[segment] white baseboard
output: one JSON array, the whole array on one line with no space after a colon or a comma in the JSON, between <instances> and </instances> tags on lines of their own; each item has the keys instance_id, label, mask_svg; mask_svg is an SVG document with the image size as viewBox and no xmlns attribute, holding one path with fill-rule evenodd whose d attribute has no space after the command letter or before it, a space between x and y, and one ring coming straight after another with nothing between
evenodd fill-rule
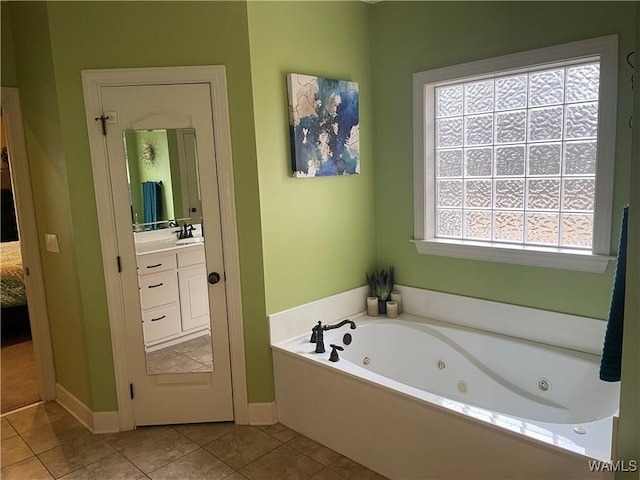
<instances>
[{"instance_id":1,"label":"white baseboard","mask_svg":"<svg viewBox=\"0 0 640 480\"><path fill-rule=\"evenodd\" d=\"M75 418L93 433L97 434L118 432L120 430L119 425L119 417L117 411L105 412L94 412L61 385L56 383L56 401Z\"/></svg>"},{"instance_id":2,"label":"white baseboard","mask_svg":"<svg viewBox=\"0 0 640 480\"><path fill-rule=\"evenodd\" d=\"M271 425L278 422L276 403L274 402L269 402L267 403L251 403L248 405L249 421L249 425Z\"/></svg>"},{"instance_id":3,"label":"white baseboard","mask_svg":"<svg viewBox=\"0 0 640 480\"><path fill-rule=\"evenodd\" d=\"M119 413L116 411L109 411L105 412L93 412L93 428L92 430L94 434L114 433L120 431L120 424Z\"/></svg>"}]
</instances>

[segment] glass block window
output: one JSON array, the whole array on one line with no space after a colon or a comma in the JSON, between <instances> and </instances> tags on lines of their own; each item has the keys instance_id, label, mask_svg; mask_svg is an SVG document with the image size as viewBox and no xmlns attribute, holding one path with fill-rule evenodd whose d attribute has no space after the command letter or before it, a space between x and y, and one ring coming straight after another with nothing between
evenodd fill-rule
<instances>
[{"instance_id":1,"label":"glass block window","mask_svg":"<svg viewBox=\"0 0 640 480\"><path fill-rule=\"evenodd\" d=\"M600 62L592 60L525 71L513 71L434 86L435 208L435 237L576 249L592 249L596 178L596 161L599 107Z\"/></svg>"}]
</instances>

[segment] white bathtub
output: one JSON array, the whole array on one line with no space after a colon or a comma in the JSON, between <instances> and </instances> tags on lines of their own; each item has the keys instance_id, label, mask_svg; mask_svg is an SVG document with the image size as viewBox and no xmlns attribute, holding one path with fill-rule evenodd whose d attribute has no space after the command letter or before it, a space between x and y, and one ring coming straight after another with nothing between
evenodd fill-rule
<instances>
[{"instance_id":1,"label":"white bathtub","mask_svg":"<svg viewBox=\"0 0 640 480\"><path fill-rule=\"evenodd\" d=\"M315 354L308 333L273 343L278 418L281 422L391 478L404 479L447 478L606 478L608 474L590 473L588 458L610 461L613 417L618 407L618 385L598 381L599 356L434 321L404 313L399 319L356 317L357 330L343 328L325 333L326 354ZM351 333L353 340L340 355L340 362L328 362L331 342L343 345L344 333Z\"/></svg>"}]
</instances>

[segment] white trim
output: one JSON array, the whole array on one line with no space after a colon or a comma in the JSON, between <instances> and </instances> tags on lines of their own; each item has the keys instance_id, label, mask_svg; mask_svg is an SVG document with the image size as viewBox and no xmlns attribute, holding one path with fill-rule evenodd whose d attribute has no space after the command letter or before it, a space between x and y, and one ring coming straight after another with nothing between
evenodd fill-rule
<instances>
[{"instance_id":1,"label":"white trim","mask_svg":"<svg viewBox=\"0 0 640 480\"><path fill-rule=\"evenodd\" d=\"M231 143L225 66L197 66L193 67L166 67L131 69L83 70L82 75L84 97L95 189L101 241L101 245L109 315L120 424L120 431L134 428L133 406L129 396L129 388L125 342L124 307L119 278L114 260L117 255L117 241L115 235L115 217L111 202L111 186L105 140L94 118L100 114L100 88L104 86L131 85L157 85L177 83L209 83L211 92L217 163L225 265L233 398L235 423L245 424L249 422L248 409L240 273Z\"/></svg>"},{"instance_id":2,"label":"white trim","mask_svg":"<svg viewBox=\"0 0 640 480\"><path fill-rule=\"evenodd\" d=\"M493 333L597 355L601 353L607 322L599 319L488 300L395 284L394 289L401 294L402 313L416 317L444 322ZM311 328L315 325L313 312L324 312L320 319L325 323L338 322L348 316L357 323L371 319L364 308L367 287L358 287L351 290L304 305L271 315L269 321L272 350L311 333ZM413 317L411 321L421 321ZM358 304L352 302L359 298ZM361 310L355 310L360 304Z\"/></svg>"},{"instance_id":3,"label":"white trim","mask_svg":"<svg viewBox=\"0 0 640 480\"><path fill-rule=\"evenodd\" d=\"M94 412L76 397L62 386L56 383L56 402L71 414L77 420L94 434L113 433L119 431L119 417L118 412L108 411L110 412Z\"/></svg>"},{"instance_id":4,"label":"white trim","mask_svg":"<svg viewBox=\"0 0 640 480\"><path fill-rule=\"evenodd\" d=\"M105 412L93 412L93 427L92 432L95 434L114 433L120 431L119 428L120 423L118 411L109 411Z\"/></svg>"},{"instance_id":5,"label":"white trim","mask_svg":"<svg viewBox=\"0 0 640 480\"><path fill-rule=\"evenodd\" d=\"M3 119L11 165L12 188L13 188L23 264L23 268L28 268L29 272L25 277L27 300L37 372L39 394L43 400L53 400L56 395L56 383L44 281L39 245L39 241L32 190L30 172L25 140L21 107L18 88L2 87L1 98Z\"/></svg>"},{"instance_id":6,"label":"white trim","mask_svg":"<svg viewBox=\"0 0 640 480\"><path fill-rule=\"evenodd\" d=\"M402 294L403 313L512 337L587 353L595 355L601 355L607 323L603 320L565 313L555 312L517 305L400 285L396 285L396 289Z\"/></svg>"},{"instance_id":7,"label":"white trim","mask_svg":"<svg viewBox=\"0 0 640 480\"><path fill-rule=\"evenodd\" d=\"M248 416L250 425L272 425L278 423L276 402L270 402L266 403L250 403L248 406Z\"/></svg>"},{"instance_id":8,"label":"white trim","mask_svg":"<svg viewBox=\"0 0 640 480\"><path fill-rule=\"evenodd\" d=\"M56 402L62 406L66 410L75 418L88 429L93 432L93 412L81 401L61 385L56 383Z\"/></svg>"},{"instance_id":9,"label":"white trim","mask_svg":"<svg viewBox=\"0 0 640 480\"><path fill-rule=\"evenodd\" d=\"M419 253L540 266L603 272L606 268L610 253L614 173L617 97L617 62L618 38L616 34L603 37L574 42L417 73L413 77L414 115L414 239ZM526 70L570 59L585 58L596 55L600 56L600 87L596 184L596 198L594 210L594 230L591 257L569 249L557 249L549 256L545 250L527 246L516 249L496 243L450 241L443 239L435 239L435 212L431 206L435 204L434 184L426 179L434 177L433 138L433 106L432 93L435 85L488 74L494 75L507 70L521 69ZM498 254L493 251L507 250L505 254ZM481 249L488 250L481 254Z\"/></svg>"},{"instance_id":10,"label":"white trim","mask_svg":"<svg viewBox=\"0 0 640 480\"><path fill-rule=\"evenodd\" d=\"M461 240L436 239L428 240L412 240L418 253L423 254L454 257L486 261L573 270L598 273L602 273L606 271L609 261L616 257L601 255L594 255L586 251L568 251L558 248L552 248L525 246L509 244L491 244Z\"/></svg>"}]
</instances>

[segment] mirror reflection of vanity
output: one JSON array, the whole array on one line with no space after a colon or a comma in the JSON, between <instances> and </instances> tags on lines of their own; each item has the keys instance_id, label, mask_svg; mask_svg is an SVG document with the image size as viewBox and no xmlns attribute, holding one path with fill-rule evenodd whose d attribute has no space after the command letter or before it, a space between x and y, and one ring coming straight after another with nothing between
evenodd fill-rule
<instances>
[{"instance_id":1,"label":"mirror reflection of vanity","mask_svg":"<svg viewBox=\"0 0 640 480\"><path fill-rule=\"evenodd\" d=\"M147 371L149 375L213 371L213 363L207 274L201 211L201 201L195 138L195 129L171 129L167 130L133 130L124 132L124 139L131 206L132 226L134 233Z\"/></svg>"}]
</instances>

